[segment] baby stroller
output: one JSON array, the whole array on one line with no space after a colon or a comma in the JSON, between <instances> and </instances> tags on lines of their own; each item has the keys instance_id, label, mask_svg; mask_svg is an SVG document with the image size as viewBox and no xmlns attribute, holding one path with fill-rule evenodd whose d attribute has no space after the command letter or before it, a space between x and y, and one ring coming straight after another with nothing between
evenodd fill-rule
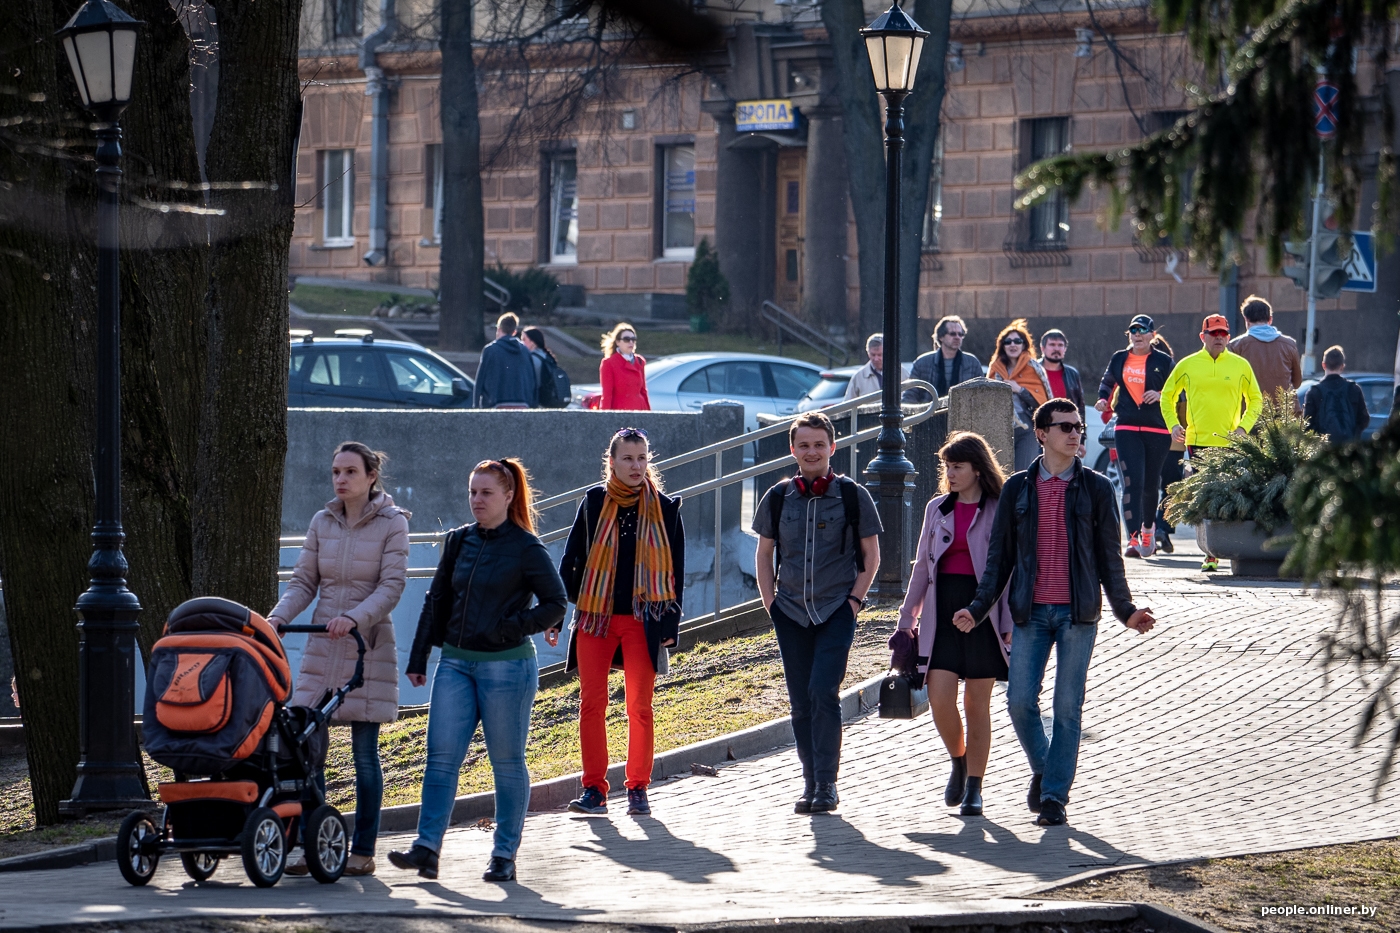
<instances>
[{"instance_id":1,"label":"baby stroller","mask_svg":"<svg viewBox=\"0 0 1400 933\"><path fill-rule=\"evenodd\" d=\"M240 855L248 877L260 888L276 885L305 824L303 848L310 873L321 883L336 883L346 868L349 846L345 824L337 809L328 804L314 777L328 740L327 723L349 692L362 686L365 643L352 628L359 655L352 679L311 708L286 706L292 692L291 671L277 631L263 617L230 600L208 597L185 601L169 615L163 636L154 646L148 671L143 721L143 741L150 758L173 769L175 781L158 786L163 809L157 814L136 810L123 820L116 843L121 874L132 886L148 884L162 855L178 853L187 874L198 882L212 877L222 857ZM286 625L282 632L324 633L326 625Z\"/></svg>"}]
</instances>

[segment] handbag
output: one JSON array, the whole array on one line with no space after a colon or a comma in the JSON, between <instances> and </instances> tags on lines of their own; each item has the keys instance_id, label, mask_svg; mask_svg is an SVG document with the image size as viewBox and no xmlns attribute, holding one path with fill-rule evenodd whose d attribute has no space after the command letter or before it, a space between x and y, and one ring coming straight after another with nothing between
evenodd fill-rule
<instances>
[{"instance_id":1,"label":"handbag","mask_svg":"<svg viewBox=\"0 0 1400 933\"><path fill-rule=\"evenodd\" d=\"M881 683L879 702L879 717L887 719L914 719L929 710L928 690L926 684L921 683L916 687L914 678L923 679L916 674L912 677L904 672L891 670Z\"/></svg>"}]
</instances>

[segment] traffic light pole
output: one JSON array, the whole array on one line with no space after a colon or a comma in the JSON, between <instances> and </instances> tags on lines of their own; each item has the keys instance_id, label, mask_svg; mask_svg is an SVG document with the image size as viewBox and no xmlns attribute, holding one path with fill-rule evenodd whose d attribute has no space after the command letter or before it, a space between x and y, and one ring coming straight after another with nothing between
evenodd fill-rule
<instances>
[{"instance_id":1,"label":"traffic light pole","mask_svg":"<svg viewBox=\"0 0 1400 933\"><path fill-rule=\"evenodd\" d=\"M1322 205L1325 188L1325 146L1319 144L1319 163L1314 202L1310 244L1310 254L1307 299L1307 318L1305 340L1305 350L1302 362L1302 368L1304 376L1312 376L1317 371L1315 342L1316 319L1316 289Z\"/></svg>"}]
</instances>

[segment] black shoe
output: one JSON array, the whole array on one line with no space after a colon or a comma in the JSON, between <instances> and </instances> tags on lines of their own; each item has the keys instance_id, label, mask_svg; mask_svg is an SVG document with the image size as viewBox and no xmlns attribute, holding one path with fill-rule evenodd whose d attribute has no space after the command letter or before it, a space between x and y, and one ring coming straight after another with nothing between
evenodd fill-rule
<instances>
[{"instance_id":1,"label":"black shoe","mask_svg":"<svg viewBox=\"0 0 1400 933\"><path fill-rule=\"evenodd\" d=\"M964 796L961 802L960 814L966 816L981 816L983 811L983 801L981 793L982 777L970 776L966 780L966 786Z\"/></svg>"},{"instance_id":2,"label":"black shoe","mask_svg":"<svg viewBox=\"0 0 1400 933\"><path fill-rule=\"evenodd\" d=\"M794 813L805 814L811 812L813 799L816 793L815 782L811 780L806 780L803 795L798 798L794 805Z\"/></svg>"},{"instance_id":3,"label":"black shoe","mask_svg":"<svg viewBox=\"0 0 1400 933\"><path fill-rule=\"evenodd\" d=\"M438 854L423 846L415 845L407 853L396 851L389 852L388 859L395 867L406 870L417 870L420 877L431 880L438 878L439 860Z\"/></svg>"},{"instance_id":4,"label":"black shoe","mask_svg":"<svg viewBox=\"0 0 1400 933\"><path fill-rule=\"evenodd\" d=\"M835 782L818 782L815 786L815 791L810 804L810 812L814 813L829 812L835 810L839 804L839 796Z\"/></svg>"},{"instance_id":5,"label":"black shoe","mask_svg":"<svg viewBox=\"0 0 1400 933\"><path fill-rule=\"evenodd\" d=\"M516 880L516 873L515 864L513 860L502 857L492 856L488 864L488 868L482 877L485 882L508 882Z\"/></svg>"},{"instance_id":6,"label":"black shoe","mask_svg":"<svg viewBox=\"0 0 1400 933\"><path fill-rule=\"evenodd\" d=\"M963 799L967 777L966 772L966 755L952 758L952 769L948 783L945 790L945 806L957 806Z\"/></svg>"},{"instance_id":7,"label":"black shoe","mask_svg":"<svg viewBox=\"0 0 1400 933\"><path fill-rule=\"evenodd\" d=\"M1054 826L1063 825L1068 821L1065 807L1057 801L1050 799L1045 799L1041 803L1037 824L1043 826Z\"/></svg>"},{"instance_id":8,"label":"black shoe","mask_svg":"<svg viewBox=\"0 0 1400 933\"><path fill-rule=\"evenodd\" d=\"M628 808L627 815L651 815L651 809L649 805L646 788L632 788L627 791Z\"/></svg>"},{"instance_id":9,"label":"black shoe","mask_svg":"<svg viewBox=\"0 0 1400 933\"><path fill-rule=\"evenodd\" d=\"M1033 774L1027 796L1027 801L1028 809L1038 814L1041 810L1041 796L1042 774Z\"/></svg>"},{"instance_id":10,"label":"black shoe","mask_svg":"<svg viewBox=\"0 0 1400 933\"><path fill-rule=\"evenodd\" d=\"M607 813L607 797L599 788L590 786L585 788L581 796L568 804L568 810L572 812L594 815L603 815Z\"/></svg>"},{"instance_id":11,"label":"black shoe","mask_svg":"<svg viewBox=\"0 0 1400 933\"><path fill-rule=\"evenodd\" d=\"M1174 546L1169 534L1164 531L1157 531L1157 548L1164 553L1169 554L1174 553Z\"/></svg>"}]
</instances>

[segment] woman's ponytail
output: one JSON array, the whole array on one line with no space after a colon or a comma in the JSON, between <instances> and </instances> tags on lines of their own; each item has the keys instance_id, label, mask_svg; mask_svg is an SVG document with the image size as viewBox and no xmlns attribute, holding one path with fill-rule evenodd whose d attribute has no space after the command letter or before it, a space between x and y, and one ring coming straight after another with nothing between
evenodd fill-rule
<instances>
[{"instance_id":1,"label":"woman's ponytail","mask_svg":"<svg viewBox=\"0 0 1400 933\"><path fill-rule=\"evenodd\" d=\"M538 514L534 506L534 495L529 483L529 473L523 462L517 458L507 457L499 460L486 460L477 464L472 473L491 472L497 475L506 487L514 494L508 512L508 520L534 535Z\"/></svg>"}]
</instances>

